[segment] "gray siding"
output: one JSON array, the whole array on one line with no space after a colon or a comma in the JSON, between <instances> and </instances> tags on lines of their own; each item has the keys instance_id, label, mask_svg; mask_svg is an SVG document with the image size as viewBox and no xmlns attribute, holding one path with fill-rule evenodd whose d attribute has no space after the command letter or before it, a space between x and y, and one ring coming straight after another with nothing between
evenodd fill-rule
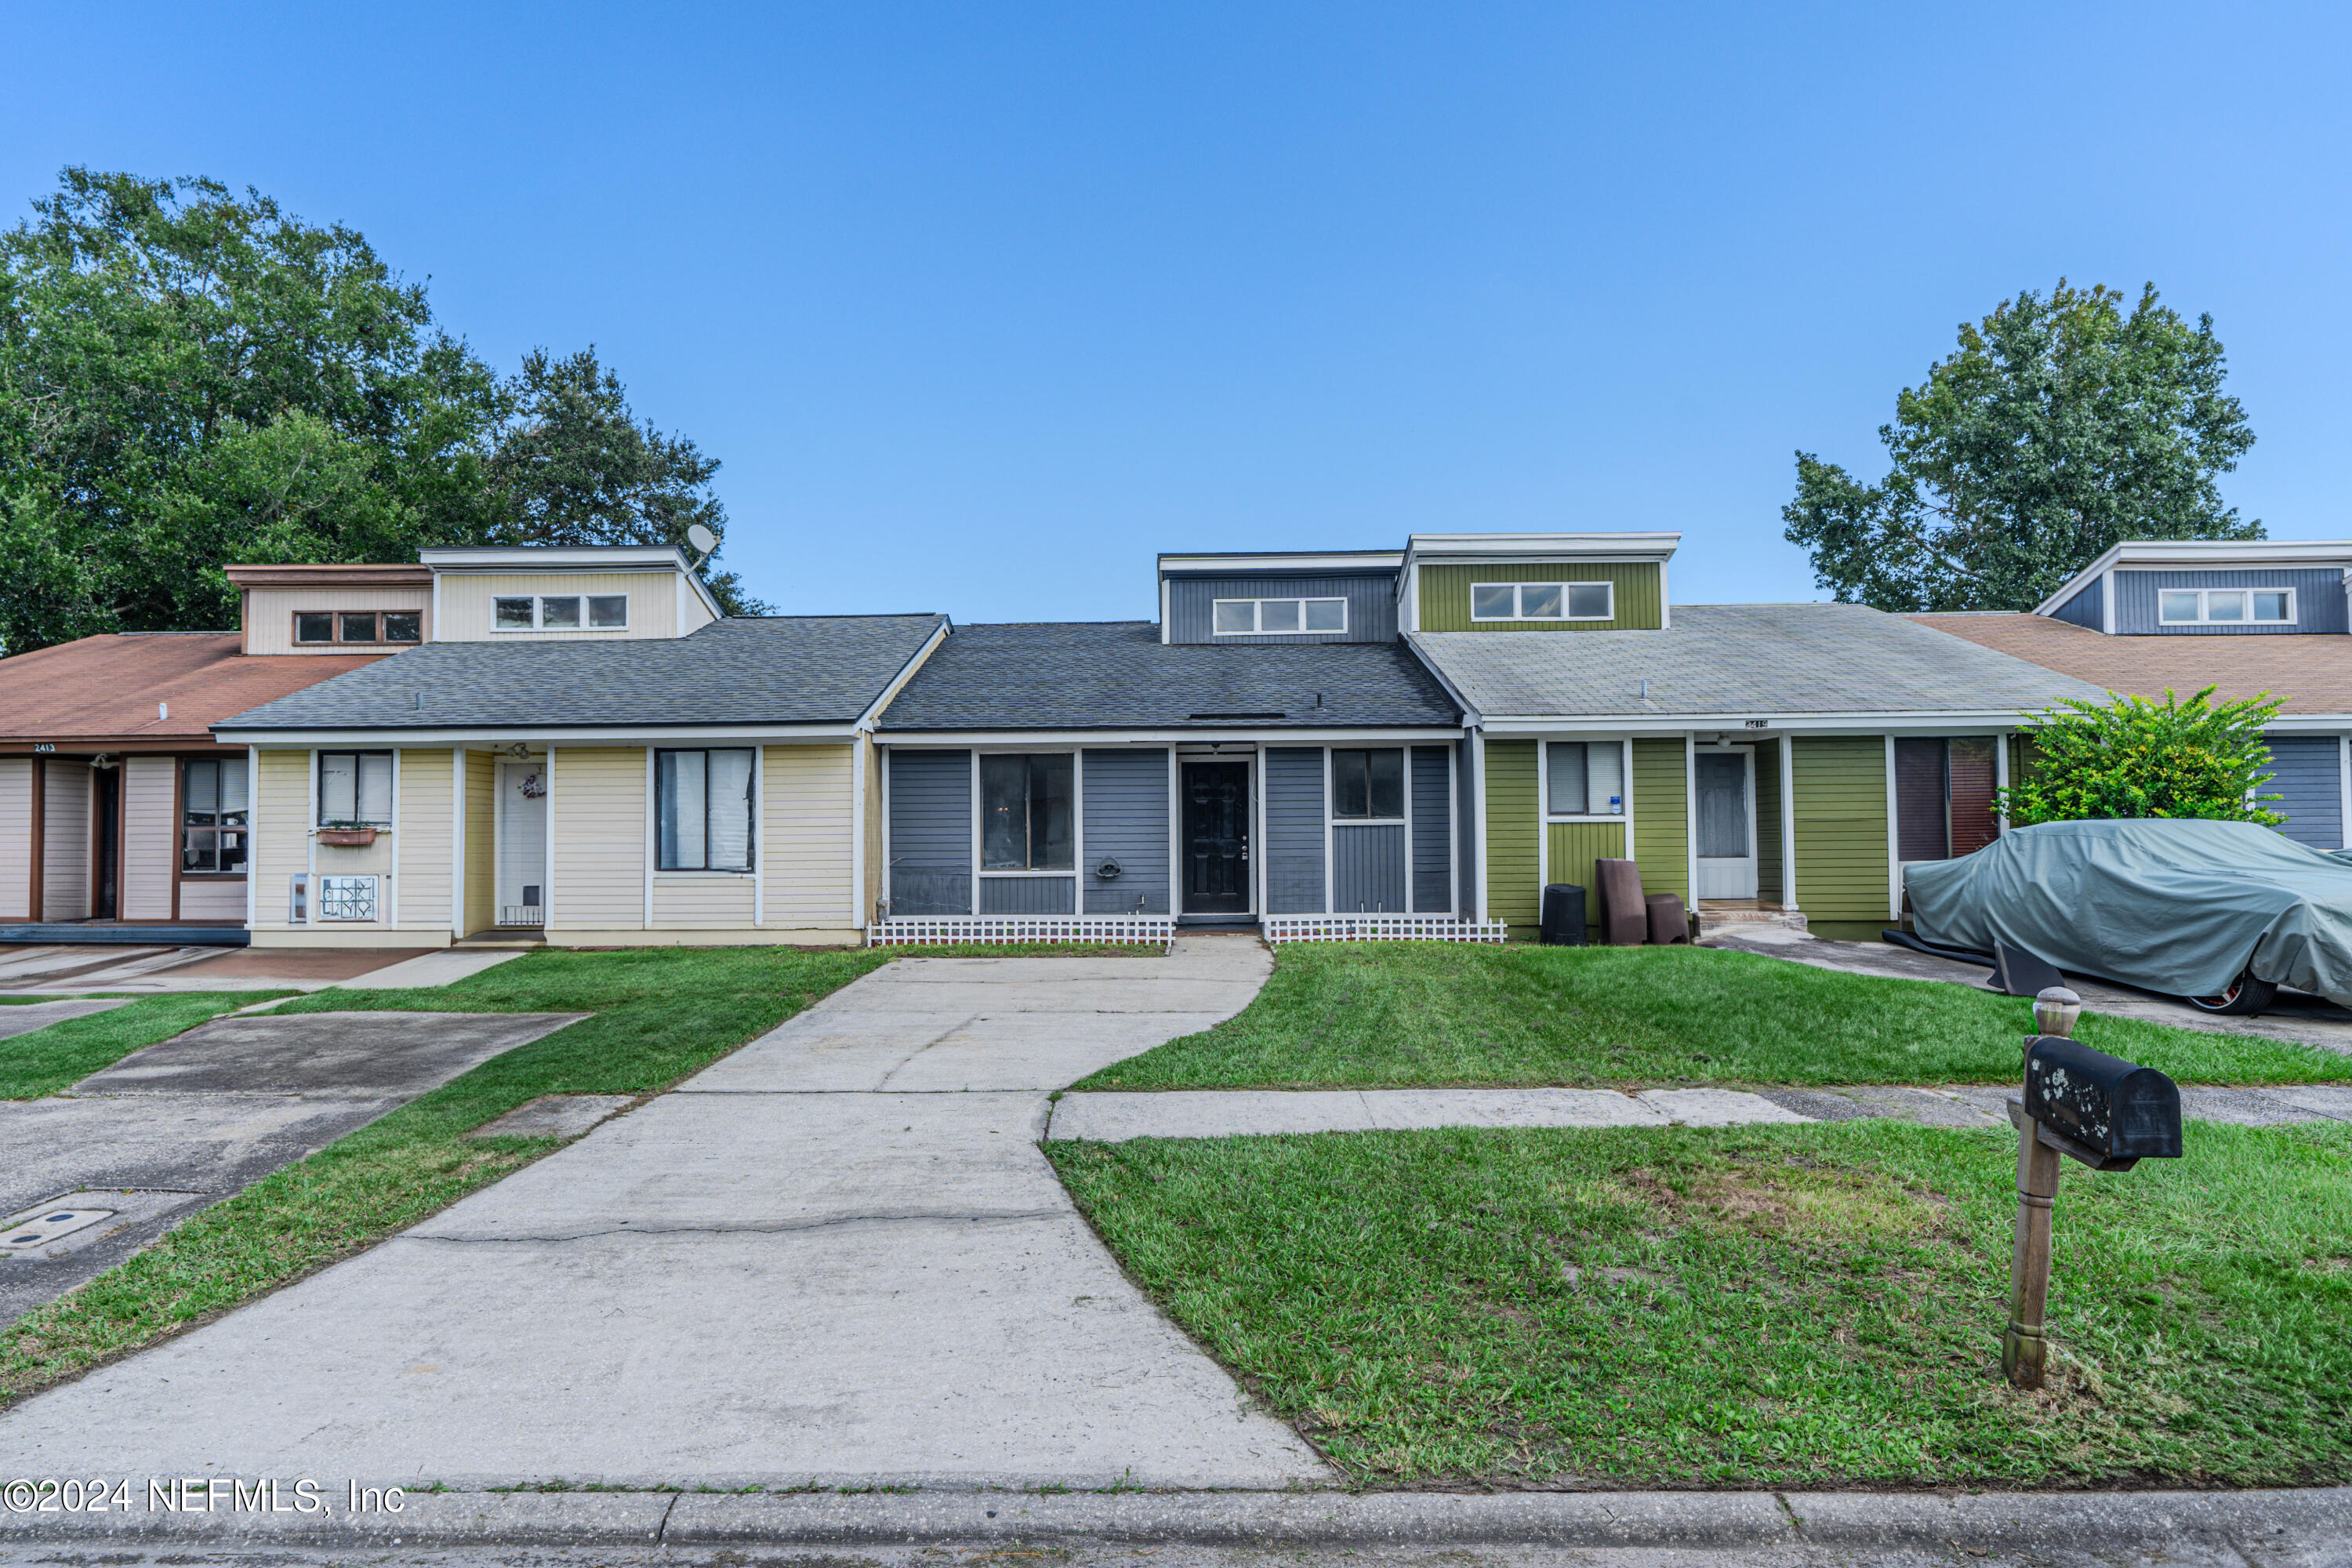
<instances>
[{"instance_id":1,"label":"gray siding","mask_svg":"<svg viewBox=\"0 0 2352 1568\"><path fill-rule=\"evenodd\" d=\"M1171 789L1169 757L1165 752L1087 751L1082 761L1085 909L1087 914L1167 913L1170 910ZM1106 881L1094 874L1106 858L1118 860L1122 871L1117 879Z\"/></svg>"},{"instance_id":2,"label":"gray siding","mask_svg":"<svg viewBox=\"0 0 2352 1568\"><path fill-rule=\"evenodd\" d=\"M2052 611L2052 617L2095 630L2104 630L2103 577L2094 578L2086 587Z\"/></svg>"},{"instance_id":3,"label":"gray siding","mask_svg":"<svg viewBox=\"0 0 2352 1568\"><path fill-rule=\"evenodd\" d=\"M981 881L981 913L993 915L1066 915L1074 912L1075 877L982 877Z\"/></svg>"},{"instance_id":4,"label":"gray siding","mask_svg":"<svg viewBox=\"0 0 2352 1568\"><path fill-rule=\"evenodd\" d=\"M2270 635L2347 632L2347 604L2342 571L2333 568L2287 570L2192 571L2118 570L2114 575L2116 588L2116 625L2118 635ZM2163 588L2290 587L2296 590L2297 624L2288 626L2246 625L2228 626L2165 626L2158 620L2158 594Z\"/></svg>"},{"instance_id":5,"label":"gray siding","mask_svg":"<svg viewBox=\"0 0 2352 1568\"><path fill-rule=\"evenodd\" d=\"M1168 581L1169 641L1180 644L1269 644L1396 641L1395 573L1322 576L1171 577ZM1213 635L1213 603L1218 598L1276 598L1280 597L1345 597L1349 602L1347 633L1218 637Z\"/></svg>"},{"instance_id":6,"label":"gray siding","mask_svg":"<svg viewBox=\"0 0 2352 1568\"><path fill-rule=\"evenodd\" d=\"M2289 819L2279 830L2295 841L2326 851L2346 847L2342 809L2339 742L2336 736L2270 736L2273 779L2256 793L2279 795L2282 799L2263 803Z\"/></svg>"},{"instance_id":7,"label":"gray siding","mask_svg":"<svg viewBox=\"0 0 2352 1568\"><path fill-rule=\"evenodd\" d=\"M1336 913L1399 913L1405 909L1407 874L1405 826L1400 824L1371 826L1338 825L1332 828L1333 890Z\"/></svg>"},{"instance_id":8,"label":"gray siding","mask_svg":"<svg viewBox=\"0 0 2352 1568\"><path fill-rule=\"evenodd\" d=\"M1477 831L1479 810L1476 793L1480 784L1472 763L1472 743L1466 739L1454 743L1458 815L1456 826L1462 849L1457 858L1459 879L1455 909L1465 918L1474 918L1477 911L1476 866L1483 850Z\"/></svg>"},{"instance_id":9,"label":"gray siding","mask_svg":"<svg viewBox=\"0 0 2352 1568\"><path fill-rule=\"evenodd\" d=\"M970 752L923 752L892 751L889 754L889 911L894 917L971 913L972 802Z\"/></svg>"},{"instance_id":10,"label":"gray siding","mask_svg":"<svg viewBox=\"0 0 2352 1568\"><path fill-rule=\"evenodd\" d=\"M1317 913L1325 910L1325 860L1324 752L1319 748L1272 748L1264 753L1267 912L1276 914Z\"/></svg>"},{"instance_id":11,"label":"gray siding","mask_svg":"<svg viewBox=\"0 0 2352 1568\"><path fill-rule=\"evenodd\" d=\"M1411 753L1411 809L1412 819L1412 908L1415 912L1443 912L1453 908L1451 894L1452 868L1449 777L1449 747L1412 747Z\"/></svg>"}]
</instances>

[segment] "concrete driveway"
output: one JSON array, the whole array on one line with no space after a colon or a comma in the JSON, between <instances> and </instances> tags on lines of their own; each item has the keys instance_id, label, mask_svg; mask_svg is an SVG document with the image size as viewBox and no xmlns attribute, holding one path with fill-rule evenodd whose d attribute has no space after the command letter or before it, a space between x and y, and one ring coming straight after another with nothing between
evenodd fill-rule
<instances>
[{"instance_id":1,"label":"concrete driveway","mask_svg":"<svg viewBox=\"0 0 2352 1568\"><path fill-rule=\"evenodd\" d=\"M1332 1475L1291 1428L1264 1414L1129 1284L1076 1213L1038 1151L1050 1088L1239 1011L1263 984L1271 958L1253 939L1186 938L1164 959L904 960L872 973L668 1094L380 1247L205 1327L0 1415L0 1472L358 1476L370 1484L478 1486L530 1479L720 1487L871 1484L1264 1487L1328 1482Z\"/></svg>"}]
</instances>

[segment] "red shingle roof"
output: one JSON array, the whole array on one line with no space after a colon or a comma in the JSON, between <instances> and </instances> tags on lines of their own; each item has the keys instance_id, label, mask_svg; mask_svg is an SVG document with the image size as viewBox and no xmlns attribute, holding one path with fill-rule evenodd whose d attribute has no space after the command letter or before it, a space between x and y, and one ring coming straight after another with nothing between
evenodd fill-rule
<instances>
[{"instance_id":1,"label":"red shingle roof","mask_svg":"<svg viewBox=\"0 0 2352 1568\"><path fill-rule=\"evenodd\" d=\"M0 747L17 752L37 742L134 743L210 742L209 725L390 655L244 655L236 632L100 635L0 659ZM159 702L169 708L169 718L159 718Z\"/></svg>"},{"instance_id":2,"label":"red shingle roof","mask_svg":"<svg viewBox=\"0 0 2352 1568\"><path fill-rule=\"evenodd\" d=\"M2183 697L2210 685L2221 701L2264 693L2285 699L2285 713L2339 714L2352 712L2352 637L2324 634L2199 635L2195 634L2110 635L2030 613L1928 614L1909 616L1921 625L2116 691L2157 699L2168 688Z\"/></svg>"}]
</instances>

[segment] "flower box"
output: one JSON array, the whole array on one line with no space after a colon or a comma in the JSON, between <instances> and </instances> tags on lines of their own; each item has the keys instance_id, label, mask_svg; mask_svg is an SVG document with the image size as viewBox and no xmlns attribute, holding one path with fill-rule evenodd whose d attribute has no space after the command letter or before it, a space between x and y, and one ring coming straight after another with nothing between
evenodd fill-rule
<instances>
[{"instance_id":1,"label":"flower box","mask_svg":"<svg viewBox=\"0 0 2352 1568\"><path fill-rule=\"evenodd\" d=\"M360 847L372 847L380 830L373 826L354 827L321 827L316 836L320 843L332 846Z\"/></svg>"}]
</instances>

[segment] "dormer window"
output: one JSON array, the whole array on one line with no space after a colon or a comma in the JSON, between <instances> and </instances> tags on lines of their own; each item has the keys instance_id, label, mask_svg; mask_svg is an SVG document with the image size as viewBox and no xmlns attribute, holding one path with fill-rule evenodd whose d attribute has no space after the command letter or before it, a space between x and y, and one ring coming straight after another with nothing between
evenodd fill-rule
<instances>
[{"instance_id":1,"label":"dormer window","mask_svg":"<svg viewBox=\"0 0 2352 1568\"><path fill-rule=\"evenodd\" d=\"M1472 617L1474 621L1613 620L1613 584L1607 582L1543 583L1478 584L1472 586Z\"/></svg>"},{"instance_id":2,"label":"dormer window","mask_svg":"<svg viewBox=\"0 0 2352 1568\"><path fill-rule=\"evenodd\" d=\"M566 630L625 630L628 626L628 600L625 595L499 596L494 599L495 629L501 631Z\"/></svg>"},{"instance_id":3,"label":"dormer window","mask_svg":"<svg viewBox=\"0 0 2352 1568\"><path fill-rule=\"evenodd\" d=\"M2294 589L2164 589L2159 595L2160 625L2238 625L2244 624L2291 625L2296 620Z\"/></svg>"},{"instance_id":4,"label":"dormer window","mask_svg":"<svg viewBox=\"0 0 2352 1568\"><path fill-rule=\"evenodd\" d=\"M1213 630L1216 636L1241 636L1343 634L1347 631L1347 601L1343 598L1216 599L1213 603Z\"/></svg>"},{"instance_id":5,"label":"dormer window","mask_svg":"<svg viewBox=\"0 0 2352 1568\"><path fill-rule=\"evenodd\" d=\"M294 616L294 642L299 646L319 647L331 645L362 646L404 645L420 643L422 615L420 611L338 612L297 612Z\"/></svg>"}]
</instances>

